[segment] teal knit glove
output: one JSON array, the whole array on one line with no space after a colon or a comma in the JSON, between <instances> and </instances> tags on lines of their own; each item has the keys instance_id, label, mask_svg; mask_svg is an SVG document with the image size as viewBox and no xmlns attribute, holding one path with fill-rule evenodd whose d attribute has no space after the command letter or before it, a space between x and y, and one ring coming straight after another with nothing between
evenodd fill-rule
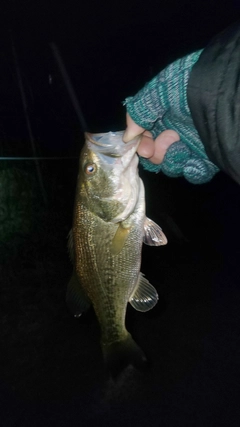
<instances>
[{"instance_id":1,"label":"teal knit glove","mask_svg":"<svg viewBox=\"0 0 240 427\"><path fill-rule=\"evenodd\" d=\"M154 139L163 131L167 129L175 130L180 135L180 140L172 144L168 149L161 164L156 165L141 156L140 161L144 168L150 171L157 172L161 171L171 177L176 177L183 176L190 182L196 184L201 184L210 181L219 170L208 158L198 133L194 125L188 105L187 100L187 87L190 73L193 66L198 59L202 51L200 50L189 55L174 62L167 67L148 83L134 97L130 97L125 100L127 111L135 123L152 133Z\"/></svg>"}]
</instances>

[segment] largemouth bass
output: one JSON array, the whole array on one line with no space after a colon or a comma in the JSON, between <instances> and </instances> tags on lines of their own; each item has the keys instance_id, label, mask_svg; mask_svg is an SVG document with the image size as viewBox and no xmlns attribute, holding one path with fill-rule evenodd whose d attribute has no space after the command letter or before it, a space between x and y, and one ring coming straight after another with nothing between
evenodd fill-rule
<instances>
[{"instance_id":1,"label":"largemouth bass","mask_svg":"<svg viewBox=\"0 0 240 427\"><path fill-rule=\"evenodd\" d=\"M146 217L145 210L145 196L143 183L138 174L138 157L136 153L140 139L139 137L125 144L122 140L123 132L111 132L99 134L85 134L86 140L80 156L79 171L77 185L72 229L69 238L69 248L73 262L74 270L67 289L67 304L75 316L80 316L92 304L98 319L101 330L101 343L104 357L111 371L116 371L130 364L138 367L145 363L146 359L144 354L134 341L125 326L126 311L128 302L137 310L144 312L154 307L158 300L158 295L156 290L140 272L142 243L155 246L163 245L167 243L166 237L158 225Z\"/></svg>"}]
</instances>

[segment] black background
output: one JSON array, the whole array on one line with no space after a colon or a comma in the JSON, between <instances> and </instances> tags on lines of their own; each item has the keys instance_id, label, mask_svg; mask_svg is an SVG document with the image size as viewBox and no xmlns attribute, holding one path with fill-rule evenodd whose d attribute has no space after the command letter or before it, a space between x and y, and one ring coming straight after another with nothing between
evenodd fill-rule
<instances>
[{"instance_id":1,"label":"black background","mask_svg":"<svg viewBox=\"0 0 240 427\"><path fill-rule=\"evenodd\" d=\"M209 184L194 186L181 179L173 179L139 170L146 186L147 215L162 226L170 242L163 248L144 247L142 271L157 289L160 297L157 307L147 314L140 314L129 308L127 318L128 328L151 361L149 372L140 373L129 367L115 383L106 376L99 343L99 329L92 311L79 320L73 319L65 307L65 291L71 268L66 249L66 236L70 227L78 163L76 158L40 162L48 202L46 207L40 200L32 233L17 240L13 237L5 252L1 248L1 387L0 424L4 427L39 426L105 426L137 424L141 426L240 426L239 393L239 312L240 302L239 279L240 233L239 219L240 197L239 186L221 172ZM239 1L175 1L92 1L23 1L5 0L1 2L0 53L0 112L1 156L33 156L24 115L13 53L15 47L24 87L33 134L38 156L77 157L83 142L82 132L49 46L52 41L58 45L91 132L124 129L125 112L122 102L126 96L132 95L163 67L175 59L207 44L214 35L239 18L240 6ZM12 161L6 165L34 171L33 163Z\"/></svg>"}]
</instances>

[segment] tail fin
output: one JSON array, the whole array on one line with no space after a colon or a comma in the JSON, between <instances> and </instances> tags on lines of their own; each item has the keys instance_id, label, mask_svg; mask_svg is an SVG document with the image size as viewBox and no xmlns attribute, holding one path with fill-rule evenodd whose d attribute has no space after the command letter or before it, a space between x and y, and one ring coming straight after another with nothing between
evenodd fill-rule
<instances>
[{"instance_id":1,"label":"tail fin","mask_svg":"<svg viewBox=\"0 0 240 427\"><path fill-rule=\"evenodd\" d=\"M115 342L109 345L102 345L102 347L104 358L107 368L112 376L113 377L117 377L127 366L131 365L139 369L146 368L147 364L147 360L145 355L138 345L135 342L129 333L126 338L120 341Z\"/></svg>"}]
</instances>

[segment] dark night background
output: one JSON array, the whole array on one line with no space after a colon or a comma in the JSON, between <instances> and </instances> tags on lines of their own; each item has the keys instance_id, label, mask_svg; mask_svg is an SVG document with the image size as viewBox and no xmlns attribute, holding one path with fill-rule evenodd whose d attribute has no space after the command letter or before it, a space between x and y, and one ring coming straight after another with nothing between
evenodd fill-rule
<instances>
[{"instance_id":1,"label":"dark night background","mask_svg":"<svg viewBox=\"0 0 240 427\"><path fill-rule=\"evenodd\" d=\"M17 76L17 66L20 70L37 157L58 157L54 160L38 160L44 189L40 189L35 162L31 160L0 160L0 273L1 281L0 322L0 425L4 427L91 426L173 426L239 426L240 295L239 272L240 248L240 187L221 172L209 184L194 186L181 179L173 179L139 170L146 186L147 215L162 226L170 242L163 248L144 247L142 271L157 289L160 297L157 307L144 315L129 308L127 316L128 328L151 362L149 372L139 372L129 367L115 383L106 376L99 343L99 327L92 311L78 320L72 318L65 305L65 290L72 269L66 249L66 239L71 223L79 154L83 141L83 134L49 46L52 41L59 47L91 132L123 129L125 125L125 112L122 102L126 96L132 95L167 64L181 56L206 45L213 36L240 17L240 2L228 0L139 1L133 0L110 1L2 0L0 10L0 157L32 157L33 153L24 114Z\"/></svg>"}]
</instances>

